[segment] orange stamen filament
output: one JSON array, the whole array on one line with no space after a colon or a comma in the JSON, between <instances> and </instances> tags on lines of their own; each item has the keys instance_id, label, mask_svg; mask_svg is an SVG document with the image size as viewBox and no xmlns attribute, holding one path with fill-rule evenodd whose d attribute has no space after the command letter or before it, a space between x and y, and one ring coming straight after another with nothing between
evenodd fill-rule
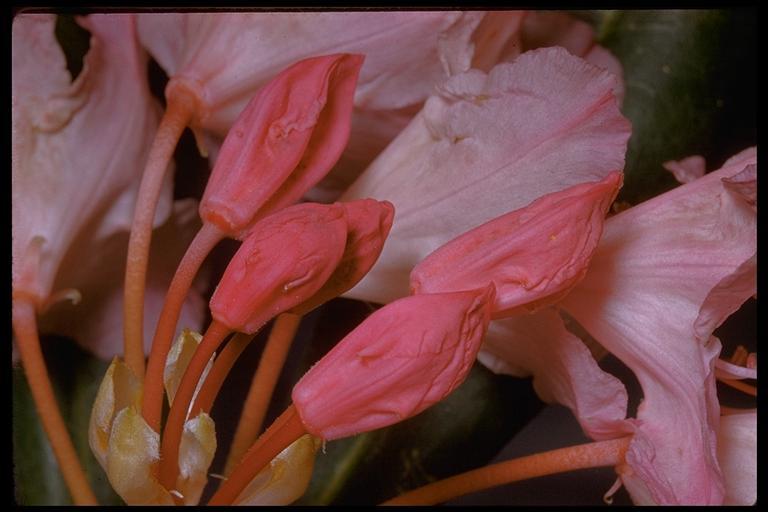
<instances>
[{"instance_id":1,"label":"orange stamen filament","mask_svg":"<svg viewBox=\"0 0 768 512\"><path fill-rule=\"evenodd\" d=\"M756 408L734 408L721 405L720 408L720 415L723 416L756 412Z\"/></svg>"},{"instance_id":2,"label":"orange stamen filament","mask_svg":"<svg viewBox=\"0 0 768 512\"><path fill-rule=\"evenodd\" d=\"M143 307L152 230L156 209L166 172L181 134L191 119L196 107L195 95L183 89L178 89L179 92L168 97L167 107L153 142L140 184L128 246L124 287L124 351L126 363L141 380L144 373L143 325Z\"/></svg>"},{"instance_id":3,"label":"orange stamen filament","mask_svg":"<svg viewBox=\"0 0 768 512\"><path fill-rule=\"evenodd\" d=\"M164 393L163 374L168 354L172 345L177 324L183 305L193 281L202 263L213 248L225 236L215 226L205 223L192 241L178 267L166 294L165 301L156 327L144 382L144 394L142 406L142 415L149 426L156 432L160 432L160 427Z\"/></svg>"},{"instance_id":4,"label":"orange stamen filament","mask_svg":"<svg viewBox=\"0 0 768 512\"><path fill-rule=\"evenodd\" d=\"M722 383L727 385L733 388L741 391L752 396L757 396L757 392L756 387L745 383L738 380L728 379L719 379Z\"/></svg>"},{"instance_id":5,"label":"orange stamen filament","mask_svg":"<svg viewBox=\"0 0 768 512\"><path fill-rule=\"evenodd\" d=\"M216 358L213 366L206 377L196 398L192 410L192 415L201 412L209 413L224 381L240 355L252 340L254 335L238 333L229 340L224 348Z\"/></svg>"},{"instance_id":6,"label":"orange stamen filament","mask_svg":"<svg viewBox=\"0 0 768 512\"><path fill-rule=\"evenodd\" d=\"M531 455L487 466L432 483L401 495L386 502L382 505L434 505L467 494L509 483L537 477L581 469L608 466L616 466L622 464L631 436L618 439L584 444Z\"/></svg>"},{"instance_id":7,"label":"orange stamen filament","mask_svg":"<svg viewBox=\"0 0 768 512\"><path fill-rule=\"evenodd\" d=\"M231 505L259 472L276 456L283 450L307 432L294 406L290 405L275 421L246 453L242 460L232 472L230 476L224 481L211 499L208 505Z\"/></svg>"},{"instance_id":8,"label":"orange stamen filament","mask_svg":"<svg viewBox=\"0 0 768 512\"><path fill-rule=\"evenodd\" d=\"M190 361L179 385L169 413L166 425L164 429L161 443L160 482L166 489L175 489L178 472L178 459L180 443L188 409L201 376L209 360L230 332L229 328L214 320L209 327Z\"/></svg>"},{"instance_id":9,"label":"orange stamen filament","mask_svg":"<svg viewBox=\"0 0 768 512\"><path fill-rule=\"evenodd\" d=\"M734 351L730 359L730 363L740 366L746 366L747 358L749 354L745 347L742 345L738 345Z\"/></svg>"},{"instance_id":10,"label":"orange stamen filament","mask_svg":"<svg viewBox=\"0 0 768 512\"><path fill-rule=\"evenodd\" d=\"M48 438L68 489L75 505L97 505L98 503L83 470L59 409L49 377L43 356L37 331L35 309L32 303L26 300L15 298L12 303L12 325L17 338L17 344L21 360L41 422Z\"/></svg>"},{"instance_id":11,"label":"orange stamen filament","mask_svg":"<svg viewBox=\"0 0 768 512\"><path fill-rule=\"evenodd\" d=\"M252 381L238 424L231 448L226 462L224 474L229 474L231 470L257 438L262 426L272 395L301 320L301 316L290 313L285 313L278 316L273 326Z\"/></svg>"}]
</instances>

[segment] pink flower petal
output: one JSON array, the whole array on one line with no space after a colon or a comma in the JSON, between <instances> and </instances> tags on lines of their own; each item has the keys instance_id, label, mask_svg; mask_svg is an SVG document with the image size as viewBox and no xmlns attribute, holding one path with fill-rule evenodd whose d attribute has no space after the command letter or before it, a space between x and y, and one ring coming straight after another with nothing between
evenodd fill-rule
<instances>
[{"instance_id":1,"label":"pink flower petal","mask_svg":"<svg viewBox=\"0 0 768 512\"><path fill-rule=\"evenodd\" d=\"M490 320L490 304L493 299L493 286L484 289L453 293L425 294L403 298L376 311L310 369L294 387L292 398L307 431L328 441L384 427L412 417L445 397L463 382L472 365Z\"/></svg>"},{"instance_id":2,"label":"pink flower petal","mask_svg":"<svg viewBox=\"0 0 768 512\"><path fill-rule=\"evenodd\" d=\"M100 358L107 360L123 355L123 275L128 243L128 232L120 232L96 243L83 236L76 240L80 250L69 252L63 261L65 267L71 269L56 280L56 288L68 288L79 286L82 293L82 301L75 306L65 303L56 305L41 319L40 332L67 335ZM154 232L151 250L145 301L144 333L145 353L149 353L153 334L171 278L188 245L200 227L196 201L184 200L174 203L174 214ZM201 296L207 287L205 268L199 275L189 293L182 310L179 323L180 327L201 331L208 306ZM81 253L97 254L98 258L81 259Z\"/></svg>"},{"instance_id":3,"label":"pink flower petal","mask_svg":"<svg viewBox=\"0 0 768 512\"><path fill-rule=\"evenodd\" d=\"M703 176L706 171L706 163L704 158L698 155L694 155L679 161L669 161L662 164L665 169L673 173L676 180L682 184L691 182Z\"/></svg>"},{"instance_id":4,"label":"pink flower petal","mask_svg":"<svg viewBox=\"0 0 768 512\"><path fill-rule=\"evenodd\" d=\"M543 11L530 11L523 21L521 34L524 50L547 47L558 46L565 48L573 55L582 56L586 55L594 45L594 31L590 25L566 12L560 11Z\"/></svg>"},{"instance_id":5,"label":"pink flower petal","mask_svg":"<svg viewBox=\"0 0 768 512\"><path fill-rule=\"evenodd\" d=\"M721 359L718 359L715 364L715 373L717 378L724 379L757 379L757 368L744 367L730 363Z\"/></svg>"},{"instance_id":6,"label":"pink flower petal","mask_svg":"<svg viewBox=\"0 0 768 512\"><path fill-rule=\"evenodd\" d=\"M94 239L103 239L131 225L133 203L138 186L137 169L141 169L159 117L146 83L146 57L137 44L131 17L118 15L92 15L80 21L92 34L89 51L84 58L83 69L75 81L71 83L64 56L54 37L55 15L24 14L14 18L13 31L12 116L13 120L12 159L12 243L14 287L44 300L54 291L52 287L57 274L68 270L60 267L65 252L75 249L72 242L84 232ZM41 259L34 273L34 282L20 283L20 273L25 256L35 236L43 239ZM159 224L168 216L171 196L170 176L156 218ZM82 259L99 257L95 254L83 254Z\"/></svg>"},{"instance_id":7,"label":"pink flower petal","mask_svg":"<svg viewBox=\"0 0 768 512\"><path fill-rule=\"evenodd\" d=\"M601 370L585 345L575 336L566 330L560 317L551 307L537 313L492 322L478 357L479 361L498 373L506 373L521 377L533 375L533 386L543 401L560 403L570 408L587 435L598 440L614 438L632 431L632 425L625 419L627 407L627 393L621 381Z\"/></svg>"},{"instance_id":8,"label":"pink flower petal","mask_svg":"<svg viewBox=\"0 0 768 512\"><path fill-rule=\"evenodd\" d=\"M739 195L750 205L756 207L757 198L756 181L756 174L757 170L756 165L747 165L743 171L730 178L724 178L723 181L726 188L734 193Z\"/></svg>"},{"instance_id":9,"label":"pink flower petal","mask_svg":"<svg viewBox=\"0 0 768 512\"><path fill-rule=\"evenodd\" d=\"M628 467L621 470L624 483L636 501L672 504L723 503L723 482L715 454L718 407L714 384L713 367L721 346L710 332L734 306L750 297L749 287L727 290L722 289L734 273L739 274L756 251L756 213L744 202L727 191L721 180L740 173L747 163L743 159L619 214L606 221L604 235L585 278L560 304L605 347L634 371L644 390L644 400L638 412L638 427L627 455Z\"/></svg>"},{"instance_id":10,"label":"pink flower petal","mask_svg":"<svg viewBox=\"0 0 768 512\"><path fill-rule=\"evenodd\" d=\"M726 490L725 505L755 505L757 498L757 411L748 413L727 415L720 418L720 429L718 435L718 458L724 474Z\"/></svg>"},{"instance_id":11,"label":"pink flower petal","mask_svg":"<svg viewBox=\"0 0 768 512\"><path fill-rule=\"evenodd\" d=\"M446 243L421 261L411 272L411 289L416 293L431 293L475 289L493 282L497 291L493 309L493 318L500 318L523 312L530 312L558 301L585 275L591 257L599 241L605 216L622 182L622 173L613 172L600 182L580 184L542 197L525 207L496 218Z\"/></svg>"},{"instance_id":12,"label":"pink flower petal","mask_svg":"<svg viewBox=\"0 0 768 512\"><path fill-rule=\"evenodd\" d=\"M613 74L616 78L614 93L620 105L623 101L625 90L623 78L623 69L620 62L612 53L602 46L595 44L595 36L593 28L587 23L566 12L550 11L531 11L524 19L520 33L523 51L542 47L560 46L565 48L574 55L583 58L589 62Z\"/></svg>"},{"instance_id":13,"label":"pink flower petal","mask_svg":"<svg viewBox=\"0 0 768 512\"><path fill-rule=\"evenodd\" d=\"M522 44L520 40L520 30L526 17L531 14L524 11L491 11L486 14L475 32L473 40L475 48L471 67L488 73L496 64L503 62L510 62L522 52Z\"/></svg>"},{"instance_id":14,"label":"pink flower petal","mask_svg":"<svg viewBox=\"0 0 768 512\"><path fill-rule=\"evenodd\" d=\"M601 180L623 166L630 124L619 113L611 91L614 80L611 76L558 48L527 52L512 63L496 66L488 76L476 70L450 78L427 103L422 111L377 159L344 195L344 199L370 197L391 200L398 213L381 257L368 275L347 296L384 303L408 293L408 274L415 264L447 241L504 213L521 208L539 197L581 183Z\"/></svg>"}]
</instances>

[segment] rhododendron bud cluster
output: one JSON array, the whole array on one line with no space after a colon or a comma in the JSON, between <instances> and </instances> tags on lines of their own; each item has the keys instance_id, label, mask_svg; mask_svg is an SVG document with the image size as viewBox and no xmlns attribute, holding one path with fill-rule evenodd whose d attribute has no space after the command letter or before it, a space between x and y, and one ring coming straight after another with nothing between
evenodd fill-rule
<instances>
[{"instance_id":1,"label":"rhododendron bud cluster","mask_svg":"<svg viewBox=\"0 0 768 512\"><path fill-rule=\"evenodd\" d=\"M448 397L466 381L477 360L495 372L529 378L539 399L567 407L592 443L533 455L509 466L491 465L393 497L387 504L436 502L489 485L587 467L611 466L618 477L607 498L622 484L636 504L736 504L754 502L756 415L752 410L732 412L720 407L716 381L755 395L756 354L742 347L725 361L717 328L756 292L757 149L748 147L708 174L705 157L681 155L662 164L682 185L615 215L631 127L621 110L625 89L620 61L596 43L594 27L563 12L448 12L252 13L88 15L76 21L91 34L81 73L68 82L63 67L72 63L54 40L55 16L21 15L13 28L13 330L39 415L75 505L96 503L57 403L42 354L37 319L64 297L102 312L122 309L122 321L103 319L67 332L108 332L123 348L95 349L113 356L93 402L87 440L112 489L129 505L291 504L307 490L320 445L408 421ZM327 302L343 296L365 301L371 310L287 386L283 412L262 431L293 342ZM193 198L171 202L174 150L187 127L211 165L206 187ZM243 405L218 400L245 353L260 358ZM643 402L633 411L624 382L597 364L607 351L628 367L642 388ZM125 269L118 301L91 291L102 267ZM146 69L151 55L168 74L163 114L150 93ZM232 442L221 442L216 403L240 414ZM100 244L122 257L118 266L99 262ZM229 450L220 470L214 462L221 446ZM155 329L146 351L145 322Z\"/></svg>"}]
</instances>

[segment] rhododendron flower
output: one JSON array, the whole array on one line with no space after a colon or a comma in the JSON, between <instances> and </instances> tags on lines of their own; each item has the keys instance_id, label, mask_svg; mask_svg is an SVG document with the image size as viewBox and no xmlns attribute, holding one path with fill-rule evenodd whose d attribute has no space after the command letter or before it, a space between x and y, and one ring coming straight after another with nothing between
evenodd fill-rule
<instances>
[{"instance_id":1,"label":"rhododendron flower","mask_svg":"<svg viewBox=\"0 0 768 512\"><path fill-rule=\"evenodd\" d=\"M327 205L308 203L291 206L266 217L255 224L227 267L210 301L210 308L213 320L187 367L171 406L161 445L160 483L168 489L178 479L177 474L182 469L180 455L181 431L206 363L231 332L254 334L270 319L308 301L315 307L318 300L328 299L328 291L345 291L360 278L356 270L370 267L377 257L383 241L379 230L388 231L392 216L391 205L370 200L357 202L347 208L339 204ZM342 268L335 281L322 290L341 263Z\"/></svg>"},{"instance_id":2,"label":"rhododendron flower","mask_svg":"<svg viewBox=\"0 0 768 512\"><path fill-rule=\"evenodd\" d=\"M719 408L714 387L714 365L721 345L711 332L754 293L755 213L747 198L727 188L728 181L756 163L756 152L751 148L730 159L723 168L608 219L603 236L586 277L559 305L604 346L635 372L645 394L636 419L622 424L616 415L626 404L625 394L617 390L603 396L603 406L585 411L574 408L583 426L601 417L600 436L611 435L604 425L615 425L614 437L631 430L633 438L626 456L626 464L618 468L622 481L637 503L722 503L724 496L723 478L716 455ZM508 329L505 337L488 337L481 360L490 360L495 369L519 367L522 351L538 350L540 343L531 343L532 336L515 340ZM594 364L581 366L585 371L577 373L574 366L568 372L573 383L590 373L589 381L599 379L599 370ZM554 378L542 361L532 371L545 382ZM597 392L584 389L583 403L590 403ZM516 329L535 320L519 317ZM569 398L557 400L570 405Z\"/></svg>"},{"instance_id":3,"label":"rhododendron flower","mask_svg":"<svg viewBox=\"0 0 768 512\"><path fill-rule=\"evenodd\" d=\"M450 11L442 12L390 12L225 13L137 14L139 32L142 42L171 78L169 88L181 83L197 94L199 111L191 126L212 146L226 134L254 91L289 64L311 56L326 53L350 52L367 55L355 96L355 106L350 143L339 165L339 171L330 180L332 189L341 189L348 184L345 174L356 175L405 125L436 85L449 75L468 70L475 60L495 63L510 44L514 46L523 12L494 13Z\"/></svg>"},{"instance_id":4,"label":"rhododendron flower","mask_svg":"<svg viewBox=\"0 0 768 512\"><path fill-rule=\"evenodd\" d=\"M629 131L628 123L619 113L612 91L614 77L557 47L526 52L510 64L497 65L488 75L475 70L452 77L438 87L438 94L429 98L424 108L410 124L355 182L342 198L372 197L391 201L398 212L380 260L347 296L380 302L387 302L408 293L408 274L415 264L447 241L500 215L523 207L538 197L581 183L599 181L614 171L622 169Z\"/></svg>"},{"instance_id":5,"label":"rhododendron flower","mask_svg":"<svg viewBox=\"0 0 768 512\"><path fill-rule=\"evenodd\" d=\"M605 501L623 484L636 504L755 504L757 411L720 406L715 380L754 395L758 361L743 345L726 361L714 330L756 293L757 148L746 149L709 174L702 156L663 163L683 185L606 219L621 185L630 126L619 110L624 96L621 62L596 42L597 25L606 44L616 44L612 15L593 26L567 13L511 11L354 12L240 12L89 15L75 19L90 39L79 74L66 31L70 17L22 14L14 21L12 98L13 332L27 382L39 419L74 504L95 504L109 488L91 488L98 476L80 466L77 404L90 389L75 375L75 407L60 412L62 393L55 393L47 367L59 365L41 342L38 330L68 335L111 363L96 394L87 430L88 444L114 492L128 505L199 505L205 490L214 491L207 505L289 505L307 491L320 445L412 419L452 393L467 379L476 359L498 373L532 378L540 398L567 406L592 442L489 465L396 496L383 504L436 503L491 485L589 467L613 467L618 476ZM262 432L268 409L288 397L273 394L297 332L302 339L326 310L301 318L341 294L383 304L318 360L292 388L290 405ZM173 201L173 161L178 141L188 126L213 170L199 203L194 199ZM270 329L230 443L217 433L218 407L231 408L228 375L240 357L267 325ZM635 373L644 398L630 417L626 386L597 364L609 352ZM321 501L350 484L368 437L335 466ZM210 324L200 335L207 256L224 271L209 297ZM168 74L163 116L149 91L149 78L164 78L148 61L150 54ZM242 242L227 263L212 252L225 237ZM419 469L424 449L412 445L404 461ZM26 423L14 428L14 442L26 436ZM630 88L630 113L641 102Z\"/></svg>"},{"instance_id":6,"label":"rhododendron flower","mask_svg":"<svg viewBox=\"0 0 768 512\"><path fill-rule=\"evenodd\" d=\"M209 503L215 505L230 504L242 493L255 471L259 470L284 447L308 432L324 440L332 440L388 426L413 416L444 398L463 382L468 374L488 325L495 291L491 283L486 288L458 292L414 295L389 304L370 316L309 370L293 388L292 396L293 402L245 454L228 480L221 485ZM425 317L438 321L425 323Z\"/></svg>"},{"instance_id":7,"label":"rhododendron flower","mask_svg":"<svg viewBox=\"0 0 768 512\"><path fill-rule=\"evenodd\" d=\"M120 351L114 328L119 328L120 288L111 270L121 268L127 239L120 234L128 231L138 185L137 173L158 122L159 113L146 84L146 54L139 48L133 23L128 18L95 15L79 20L93 35L79 75L71 82L65 59L54 37L55 15L19 15L13 23L12 96L13 142L12 153L12 249L14 294L34 301L41 314L55 301L64 297L83 301L76 306L55 306L42 320L41 329L68 335L106 359ZM167 222L170 238L158 249L149 287L149 301L160 300L169 279L167 266L176 264L181 254L168 248L190 236L189 219L181 210L171 220L171 180L166 182L154 225ZM197 328L202 312L202 303L196 290L184 310L184 322ZM153 318L149 318L144 327L151 330Z\"/></svg>"}]
</instances>

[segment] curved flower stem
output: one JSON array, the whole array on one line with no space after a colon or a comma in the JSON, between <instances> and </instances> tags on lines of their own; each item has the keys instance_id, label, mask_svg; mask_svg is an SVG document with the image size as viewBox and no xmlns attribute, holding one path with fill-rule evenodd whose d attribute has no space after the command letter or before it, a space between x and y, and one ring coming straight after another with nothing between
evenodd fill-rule
<instances>
[{"instance_id":1,"label":"curved flower stem","mask_svg":"<svg viewBox=\"0 0 768 512\"><path fill-rule=\"evenodd\" d=\"M745 383L738 380L730 379L717 379L722 383L752 396L757 396L757 389L753 386Z\"/></svg>"},{"instance_id":2,"label":"curved flower stem","mask_svg":"<svg viewBox=\"0 0 768 512\"><path fill-rule=\"evenodd\" d=\"M144 374L143 322L143 306L152 229L157 204L166 172L181 134L191 119L196 107L196 100L194 94L184 89L177 89L178 92L168 97L167 107L153 142L140 184L128 246L124 287L124 353L126 363L141 381Z\"/></svg>"},{"instance_id":3,"label":"curved flower stem","mask_svg":"<svg viewBox=\"0 0 768 512\"><path fill-rule=\"evenodd\" d=\"M254 335L238 333L227 342L221 353L217 356L211 369L208 373L195 399L192 409L194 411L209 413L224 381L237 360L241 354L253 339Z\"/></svg>"},{"instance_id":4,"label":"curved flower stem","mask_svg":"<svg viewBox=\"0 0 768 512\"><path fill-rule=\"evenodd\" d=\"M267 409L271 400L273 391L277 382L301 320L301 316L290 313L283 313L277 317L270 334L251 384L228 456L225 468L224 474L228 475L230 471L256 439L261 429Z\"/></svg>"},{"instance_id":5,"label":"curved flower stem","mask_svg":"<svg viewBox=\"0 0 768 512\"><path fill-rule=\"evenodd\" d=\"M175 489L178 472L178 458L181 438L189 407L201 375L211 357L231 331L228 327L214 320L209 327L189 363L176 392L163 433L161 442L160 483L167 489Z\"/></svg>"},{"instance_id":6,"label":"curved flower stem","mask_svg":"<svg viewBox=\"0 0 768 512\"><path fill-rule=\"evenodd\" d=\"M178 267L167 292L162 310L157 324L147 365L147 370L144 381L144 394L142 406L142 415L149 426L156 432L160 432L160 426L164 394L163 377L167 356L171 348L178 320L183 305L193 281L201 265L214 246L225 237L215 226L205 223L198 232L188 248Z\"/></svg>"},{"instance_id":7,"label":"curved flower stem","mask_svg":"<svg viewBox=\"0 0 768 512\"><path fill-rule=\"evenodd\" d=\"M97 505L98 503L81 466L76 452L60 412L48 374L41 349L36 323L35 309L32 303L24 299L14 298L12 305L12 324L17 337L19 353L39 416L75 505Z\"/></svg>"},{"instance_id":8,"label":"curved flower stem","mask_svg":"<svg viewBox=\"0 0 768 512\"><path fill-rule=\"evenodd\" d=\"M606 466L616 466L622 462L632 437L623 438L584 444L540 453L490 465L435 482L403 494L384 503L381 505L431 505L441 503L459 496L509 483L542 476L581 469Z\"/></svg>"},{"instance_id":9,"label":"curved flower stem","mask_svg":"<svg viewBox=\"0 0 768 512\"><path fill-rule=\"evenodd\" d=\"M290 405L277 419L246 453L242 460L235 468L229 477L225 480L211 499L208 505L231 505L259 472L276 456L283 450L307 432L294 406Z\"/></svg>"}]
</instances>

